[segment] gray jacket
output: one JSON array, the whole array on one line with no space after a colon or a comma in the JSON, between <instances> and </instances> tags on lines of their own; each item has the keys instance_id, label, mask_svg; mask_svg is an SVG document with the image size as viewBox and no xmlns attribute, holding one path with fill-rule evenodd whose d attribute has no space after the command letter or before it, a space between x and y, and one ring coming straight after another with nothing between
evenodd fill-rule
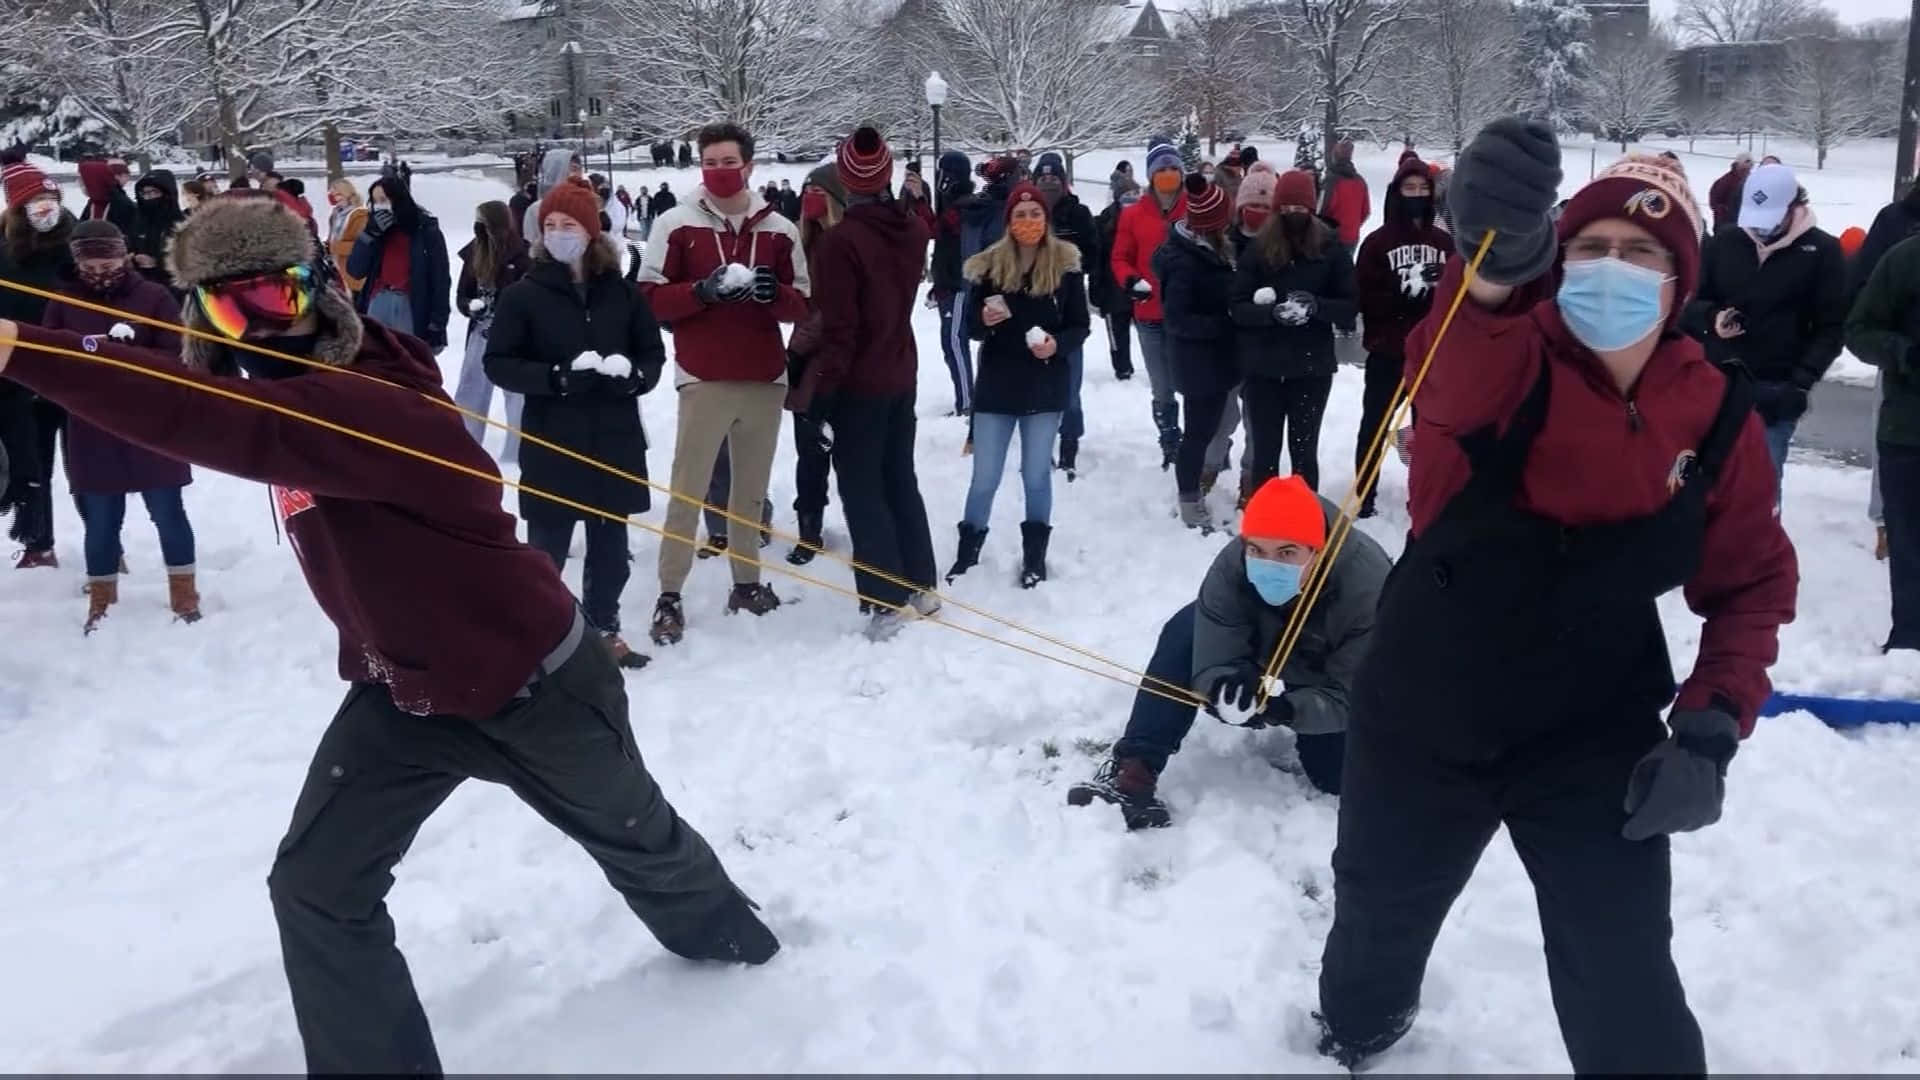
<instances>
[{"instance_id":1,"label":"gray jacket","mask_svg":"<svg viewBox=\"0 0 1920 1080\"><path fill-rule=\"evenodd\" d=\"M539 201L566 180L575 151L563 148L555 148L547 151L543 157L536 178L538 199L523 213L522 236L530 244L541 235L541 223L539 215Z\"/></svg>"},{"instance_id":2,"label":"gray jacket","mask_svg":"<svg viewBox=\"0 0 1920 1080\"><path fill-rule=\"evenodd\" d=\"M1314 604L1295 647L1279 675L1286 688L1282 695L1293 710L1293 730L1306 735L1346 730L1350 691L1372 629L1381 590L1393 562L1376 541L1354 528L1335 557L1332 574ZM1223 547L1203 580L1195 610L1192 689L1211 699L1215 682L1250 663L1262 673L1273 656L1293 606L1273 607L1264 602L1246 577L1243 542L1236 538ZM1331 532L1337 509L1322 499Z\"/></svg>"}]
</instances>

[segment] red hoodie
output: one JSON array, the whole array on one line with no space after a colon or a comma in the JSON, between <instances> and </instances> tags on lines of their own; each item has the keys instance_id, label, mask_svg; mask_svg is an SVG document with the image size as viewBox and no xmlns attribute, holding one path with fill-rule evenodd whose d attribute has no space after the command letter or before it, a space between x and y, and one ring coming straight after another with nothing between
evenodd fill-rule
<instances>
[{"instance_id":1,"label":"red hoodie","mask_svg":"<svg viewBox=\"0 0 1920 1080\"><path fill-rule=\"evenodd\" d=\"M104 429L165 455L267 484L317 603L339 630L339 674L345 681L386 683L397 705L408 712L482 719L500 711L568 631L575 602L547 557L517 542L513 518L503 510L497 469L454 412L421 396L446 400L432 356L421 342L370 322L353 368L403 386L402 390L340 372L318 371L274 381L208 375L184 368L178 356L24 325L5 375ZM124 369L36 351L36 344L98 353L244 397L293 409L483 471L484 481L265 409Z\"/></svg>"},{"instance_id":2,"label":"red hoodie","mask_svg":"<svg viewBox=\"0 0 1920 1080\"><path fill-rule=\"evenodd\" d=\"M1670 500L1669 480L1682 458L1698 449L1719 409L1726 381L1692 338L1669 334L1659 345L1629 397L1621 394L1594 356L1566 330L1545 278L1520 288L1499 312L1466 299L1439 346L1415 402L1416 423L1410 480L1413 533L1422 533L1466 482L1471 468L1456 438L1510 417L1533 384L1542 362L1554 365L1547 415L1528 459L1517 506L1568 526L1621 521L1654 513ZM1749 418L1708 498L1708 521L1700 568L1683 590L1690 608L1706 620L1693 673L1679 688L1678 708L1705 708L1716 693L1737 705L1744 735L1771 689L1766 670L1778 656L1778 627L1794 617L1798 579L1796 554L1776 515L1774 475L1758 416ZM1437 331L1448 301L1462 288L1462 259L1452 259L1435 292L1440 301L1407 339L1409 381Z\"/></svg>"}]
</instances>

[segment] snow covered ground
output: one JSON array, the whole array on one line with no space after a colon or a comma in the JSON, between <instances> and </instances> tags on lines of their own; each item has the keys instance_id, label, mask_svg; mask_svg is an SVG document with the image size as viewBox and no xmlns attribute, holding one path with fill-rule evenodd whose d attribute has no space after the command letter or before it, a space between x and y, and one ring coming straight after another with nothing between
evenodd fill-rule
<instances>
[{"instance_id":1,"label":"snow covered ground","mask_svg":"<svg viewBox=\"0 0 1920 1080\"><path fill-rule=\"evenodd\" d=\"M390 903L450 1071L1328 1071L1302 1037L1330 907L1335 802L1305 785L1282 733L1247 734L1203 720L1163 782L1178 827L1130 836L1107 808L1068 809L1063 788L1090 771L1125 721L1131 689L930 624L870 645L849 600L768 574L791 605L762 620L721 617L726 573L703 561L687 589L688 641L629 679L635 731L666 791L764 907L787 950L763 970L708 971L662 952L583 855L501 789L469 783L427 824L400 870ZM294 1071L302 1066L263 880L313 746L338 700L333 633L310 599L259 487L201 471L189 492L208 618L192 628L170 623L156 539L134 511L121 604L96 636L81 637L79 522L59 498L62 569L9 580L0 663L0 929L0 1070ZM1875 730L1844 737L1802 714L1765 721L1733 765L1725 821L1675 842L1676 950L1717 1071L1912 1071L1920 1068L1920 922L1908 836L1919 813L1920 731ZM1154 444L1145 381L1115 382L1096 328L1087 369L1082 479L1057 485L1051 581L1030 593L1017 589L1018 478L1004 481L986 556L953 595L1131 665L1143 664L1164 617L1190 598L1219 543L1180 529ZM1397 1071L1566 1070L1548 997L1530 888L1509 846L1497 841L1439 939L1418 1028L1380 1067ZM1876 653L1888 603L1885 569L1871 559L1864 472L1803 458L1789 466L1785 512L1804 574L1800 619L1785 630L1776 680L1784 689L1920 696L1920 670L1893 671ZM921 311L920 474L944 564L969 474L930 312ZM1807 184L1843 224L1872 217L1881 167L1844 159ZM1346 489L1362 388L1358 371L1338 376L1321 451L1329 490ZM480 176L431 175L415 184L457 245L476 202L508 193ZM655 538L639 531L625 615L639 638L654 594ZM668 472L674 404L669 390L643 398L655 476ZM1081 191L1099 208L1113 154L1083 158ZM1677 601L1666 609L1678 661L1690 659L1696 626ZM783 441L772 498L791 524L792 454ZM1376 200L1393 167L1392 151L1361 154ZM1391 508L1366 530L1397 549L1405 513ZM1389 463L1382 508L1404 505L1405 470ZM1702 189L1716 170L1704 156L1688 163ZM846 568L821 560L810 571L846 583ZM1006 636L1013 632L957 611L950 618ZM829 542L847 550L835 509Z\"/></svg>"}]
</instances>

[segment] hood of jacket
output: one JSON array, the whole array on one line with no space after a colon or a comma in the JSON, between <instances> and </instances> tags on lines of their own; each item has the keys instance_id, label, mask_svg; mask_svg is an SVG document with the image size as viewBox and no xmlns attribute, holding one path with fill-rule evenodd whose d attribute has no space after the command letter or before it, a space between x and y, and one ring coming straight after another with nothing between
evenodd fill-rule
<instances>
[{"instance_id":1,"label":"hood of jacket","mask_svg":"<svg viewBox=\"0 0 1920 1080\"><path fill-rule=\"evenodd\" d=\"M1407 221L1404 210L1400 188L1406 177L1417 176L1428 179L1431 189L1432 181L1426 165L1417 158L1401 165L1397 170L1383 198L1383 214L1385 222L1399 224ZM1437 216L1438 199L1432 204L1436 211L1423 224L1430 223L1433 216Z\"/></svg>"},{"instance_id":2,"label":"hood of jacket","mask_svg":"<svg viewBox=\"0 0 1920 1080\"><path fill-rule=\"evenodd\" d=\"M111 164L103 159L79 162L78 173L84 191L90 201L103 204L109 201L118 187L114 179Z\"/></svg>"},{"instance_id":3,"label":"hood of jacket","mask_svg":"<svg viewBox=\"0 0 1920 1080\"><path fill-rule=\"evenodd\" d=\"M542 198L567 179L573 151L565 149L550 149L545 153L540 164L537 175L537 193Z\"/></svg>"},{"instance_id":4,"label":"hood of jacket","mask_svg":"<svg viewBox=\"0 0 1920 1080\"><path fill-rule=\"evenodd\" d=\"M141 193L149 189L156 190L161 194L160 205L163 210L162 219L176 219L181 216L177 180L171 170L155 169L143 175L134 185L135 202L144 216L151 216L152 212L140 198Z\"/></svg>"},{"instance_id":5,"label":"hood of jacket","mask_svg":"<svg viewBox=\"0 0 1920 1080\"><path fill-rule=\"evenodd\" d=\"M1228 266L1228 260L1210 245L1192 232L1185 219L1174 223L1168 234L1169 242L1184 255L1211 263L1217 266Z\"/></svg>"}]
</instances>

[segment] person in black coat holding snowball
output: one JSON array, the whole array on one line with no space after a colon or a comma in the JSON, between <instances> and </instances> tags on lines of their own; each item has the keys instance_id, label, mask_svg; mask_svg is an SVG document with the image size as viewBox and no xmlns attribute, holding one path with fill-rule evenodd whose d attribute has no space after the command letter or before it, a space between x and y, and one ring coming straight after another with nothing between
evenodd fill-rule
<instances>
[{"instance_id":1,"label":"person in black coat holding snowball","mask_svg":"<svg viewBox=\"0 0 1920 1080\"><path fill-rule=\"evenodd\" d=\"M1238 352L1246 377L1243 390L1252 443L1254 490L1279 473L1280 441L1285 437L1293 471L1318 491L1318 443L1321 424L1336 368L1333 328L1352 330L1357 312L1351 258L1334 233L1312 213L1313 179L1301 169L1283 173L1276 186L1274 212L1251 242L1236 269L1229 311L1238 329Z\"/></svg>"},{"instance_id":2,"label":"person in black coat holding snowball","mask_svg":"<svg viewBox=\"0 0 1920 1080\"><path fill-rule=\"evenodd\" d=\"M618 251L601 233L597 200L585 186L559 185L537 206L543 233L532 242L533 265L525 277L499 294L484 360L486 375L506 392L525 394L523 430L644 479L646 443L636 398L656 385L665 359L660 329L646 301L622 276ZM528 542L564 567L576 522L585 521L586 547L582 600L586 618L607 637L622 667L638 668L648 661L620 638L619 598L630 574L629 536L625 522L595 515L522 491L519 514L528 524ZM599 510L627 516L651 508L648 488L530 442L521 450L522 480L530 486Z\"/></svg>"}]
</instances>

